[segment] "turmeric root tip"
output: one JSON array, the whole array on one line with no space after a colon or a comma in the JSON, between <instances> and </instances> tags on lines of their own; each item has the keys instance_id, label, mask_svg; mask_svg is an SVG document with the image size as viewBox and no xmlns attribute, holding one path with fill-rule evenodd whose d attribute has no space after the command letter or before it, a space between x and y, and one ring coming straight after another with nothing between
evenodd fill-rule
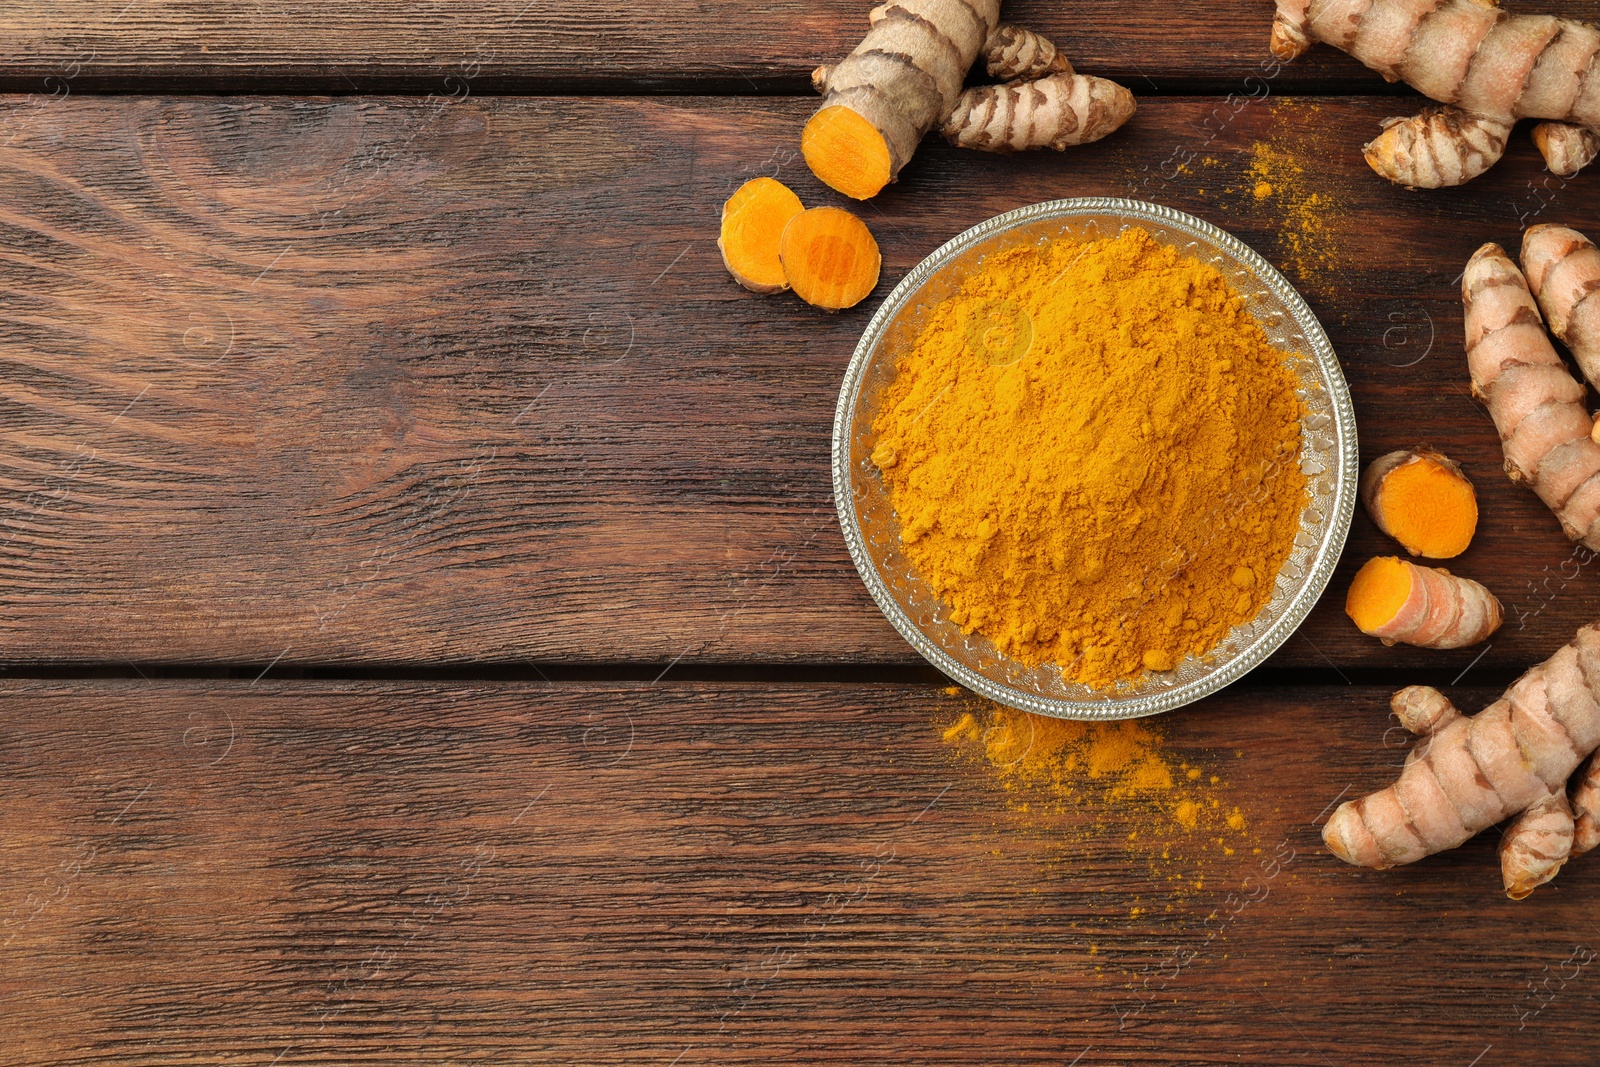
<instances>
[{"instance_id":1,"label":"turmeric root tip","mask_svg":"<svg viewBox=\"0 0 1600 1067\"><path fill-rule=\"evenodd\" d=\"M1549 170L1558 177L1571 178L1600 155L1600 135L1584 126L1555 122L1541 122L1533 128L1532 137Z\"/></svg>"},{"instance_id":2,"label":"turmeric root tip","mask_svg":"<svg viewBox=\"0 0 1600 1067\"><path fill-rule=\"evenodd\" d=\"M1411 555L1437 559L1453 558L1467 549L1475 531L1478 515L1474 487L1459 466L1441 454L1424 448L1391 452L1371 464L1361 480L1360 495L1370 516L1382 531L1400 543Z\"/></svg>"},{"instance_id":3,"label":"turmeric root tip","mask_svg":"<svg viewBox=\"0 0 1600 1067\"><path fill-rule=\"evenodd\" d=\"M1574 819L1565 790L1557 788L1521 813L1507 828L1500 847L1503 882L1506 895L1513 900L1524 899L1537 887L1553 879L1569 857L1574 839Z\"/></svg>"},{"instance_id":4,"label":"turmeric root tip","mask_svg":"<svg viewBox=\"0 0 1600 1067\"><path fill-rule=\"evenodd\" d=\"M787 223L804 210L799 197L783 184L770 177L759 177L745 183L724 205L718 244L725 265L734 278L745 288L761 293L778 292L788 287L779 252L780 241Z\"/></svg>"},{"instance_id":5,"label":"turmeric root tip","mask_svg":"<svg viewBox=\"0 0 1600 1067\"><path fill-rule=\"evenodd\" d=\"M871 293L878 281L881 262L878 246L865 224L850 212L834 207L818 207L799 213L785 226L780 245L780 256L784 272L795 293L810 304L832 311L854 306Z\"/></svg>"},{"instance_id":6,"label":"turmeric root tip","mask_svg":"<svg viewBox=\"0 0 1600 1067\"><path fill-rule=\"evenodd\" d=\"M875 196L892 179L892 164L889 146L883 135L869 120L848 107L836 105L823 108L813 115L804 128L801 139L802 153L808 165L818 178L835 190L854 199L864 200Z\"/></svg>"},{"instance_id":7,"label":"turmeric root tip","mask_svg":"<svg viewBox=\"0 0 1600 1067\"><path fill-rule=\"evenodd\" d=\"M1570 804L1575 820L1574 840L1571 850L1571 855L1576 856L1592 850L1600 845L1600 760L1591 755L1572 778Z\"/></svg>"},{"instance_id":8,"label":"turmeric root tip","mask_svg":"<svg viewBox=\"0 0 1600 1067\"><path fill-rule=\"evenodd\" d=\"M1363 633L1381 638L1387 646L1397 643L1440 649L1464 647L1482 641L1498 629L1504 617L1500 602L1482 585L1438 569L1421 567L1393 556L1372 558L1357 574L1347 595L1346 612Z\"/></svg>"}]
</instances>

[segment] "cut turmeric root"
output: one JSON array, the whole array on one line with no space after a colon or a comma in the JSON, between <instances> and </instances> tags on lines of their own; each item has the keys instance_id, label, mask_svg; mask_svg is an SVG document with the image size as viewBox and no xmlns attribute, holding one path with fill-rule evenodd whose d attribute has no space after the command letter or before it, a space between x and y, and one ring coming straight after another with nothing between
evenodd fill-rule
<instances>
[{"instance_id":1,"label":"cut turmeric root","mask_svg":"<svg viewBox=\"0 0 1600 1067\"><path fill-rule=\"evenodd\" d=\"M878 282L881 262L878 246L865 224L850 212L834 207L817 207L796 215L784 229L780 244L781 264L788 283L797 295L810 304L832 311L854 306L870 294Z\"/></svg>"},{"instance_id":2,"label":"cut turmeric root","mask_svg":"<svg viewBox=\"0 0 1600 1067\"><path fill-rule=\"evenodd\" d=\"M1480 642L1495 632L1504 620L1501 603L1482 584L1452 575L1441 569L1422 567L1396 557L1372 558L1357 574L1347 595L1346 612L1362 632L1380 638L1387 645L1401 643L1436 649L1460 648Z\"/></svg>"},{"instance_id":3,"label":"cut turmeric root","mask_svg":"<svg viewBox=\"0 0 1600 1067\"><path fill-rule=\"evenodd\" d=\"M1371 463L1361 480L1360 496L1374 522L1386 534L1401 544L1411 555L1437 559L1453 558L1467 549L1475 531L1478 515L1474 487L1459 466L1441 454L1421 446L1417 449L1392 452Z\"/></svg>"},{"instance_id":4,"label":"cut turmeric root","mask_svg":"<svg viewBox=\"0 0 1600 1067\"><path fill-rule=\"evenodd\" d=\"M896 170L887 140L874 124L857 112L847 107L835 105L822 108L806 123L801 136L802 154L812 170L823 182L844 195L861 200L870 199L891 181Z\"/></svg>"},{"instance_id":5,"label":"cut turmeric root","mask_svg":"<svg viewBox=\"0 0 1600 1067\"><path fill-rule=\"evenodd\" d=\"M824 95L823 106L808 122L802 135L802 154L817 177L846 196L869 199L889 183L910 158L922 137L952 110L968 72L999 23L1000 0L899 0L873 10L868 33L854 51L835 66L819 69L812 82Z\"/></svg>"},{"instance_id":6,"label":"cut turmeric root","mask_svg":"<svg viewBox=\"0 0 1600 1067\"><path fill-rule=\"evenodd\" d=\"M778 292L788 287L779 252L781 238L786 225L804 210L799 197L786 186L770 177L759 177L744 183L724 205L718 244L725 265L734 278L745 288L761 293Z\"/></svg>"},{"instance_id":7,"label":"cut turmeric root","mask_svg":"<svg viewBox=\"0 0 1600 1067\"><path fill-rule=\"evenodd\" d=\"M868 35L836 66L819 66L812 74L813 85L825 98L802 132L802 154L817 177L836 190L855 199L870 199L896 178L925 134L936 127L957 146L992 151L1011 151L1048 146L1058 149L1095 140L1120 126L1134 111L1133 97L1123 88L1103 79L1079 77L1051 42L1031 30L999 23L1000 0L893 0L871 9ZM962 90L966 74L980 55L989 74L1005 84Z\"/></svg>"}]
</instances>

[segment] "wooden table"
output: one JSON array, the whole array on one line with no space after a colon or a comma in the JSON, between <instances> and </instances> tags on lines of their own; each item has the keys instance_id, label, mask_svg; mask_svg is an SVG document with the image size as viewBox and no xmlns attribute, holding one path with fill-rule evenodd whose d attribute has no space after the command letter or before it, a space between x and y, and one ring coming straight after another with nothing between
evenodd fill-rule
<instances>
[{"instance_id":1,"label":"wooden table","mask_svg":"<svg viewBox=\"0 0 1600 1067\"><path fill-rule=\"evenodd\" d=\"M836 317L736 288L713 247L720 201L746 177L776 173L812 203L829 199L796 156L811 66L847 52L864 29L865 3L672 4L411 0L38 0L0 22L0 558L0 1064L767 1063L1586 1064L1600 1061L1600 864L1581 859L1524 903L1501 896L1493 832L1452 853L1386 874L1348 868L1322 850L1316 825L1334 799L1388 782L1401 756L1385 699L1399 683L1438 682L1473 709L1600 614L1600 578L1532 495L1503 479L1494 428L1467 393L1456 277L1473 248L1549 219L1600 232L1600 174L1551 179L1523 135L1497 169L1464 190L1411 194L1374 178L1358 153L1381 119L1418 103L1326 48L1280 70L1265 55L1268 3L1013 0L1010 16L1052 35L1085 71L1117 77L1141 95L1136 120L1098 146L998 160L930 144L865 214L886 254L881 294L936 245L997 212L1056 196L1113 195L1154 199L1225 225L1285 269L1326 322L1356 399L1364 458L1426 440L1465 463L1484 504L1478 540L1453 568L1486 579L1508 604L1508 624L1483 651L1388 650L1354 632L1339 607L1354 566L1389 546L1362 515L1327 600L1263 670L1219 696L1158 722L1164 758L1197 769L1249 828L1227 842L1184 830L1160 801L1020 792L941 731L975 705L919 662L864 594L835 524L826 458L841 371L877 298ZM1550 2L1558 13L1600 19L1597 0Z\"/></svg>"}]
</instances>

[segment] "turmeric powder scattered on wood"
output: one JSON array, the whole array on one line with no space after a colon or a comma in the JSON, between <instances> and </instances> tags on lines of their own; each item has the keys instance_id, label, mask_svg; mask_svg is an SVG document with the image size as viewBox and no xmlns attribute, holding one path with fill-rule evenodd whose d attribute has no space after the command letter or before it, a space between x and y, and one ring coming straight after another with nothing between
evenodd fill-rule
<instances>
[{"instance_id":1,"label":"turmeric powder scattered on wood","mask_svg":"<svg viewBox=\"0 0 1600 1067\"><path fill-rule=\"evenodd\" d=\"M1371 518L1382 531L1400 543L1411 555L1437 559L1450 559L1466 551L1475 532L1478 512L1474 487L1459 466L1441 454L1425 447L1390 452L1372 463L1362 477L1359 494Z\"/></svg>"},{"instance_id":2,"label":"turmeric powder scattered on wood","mask_svg":"<svg viewBox=\"0 0 1600 1067\"><path fill-rule=\"evenodd\" d=\"M1027 829L1026 838L1044 842L1056 858L1048 863L1078 865L1084 849L1125 849L1127 861L1148 863L1151 883L1171 902L1199 890L1224 867L1251 834L1251 822L1239 807L1227 802L1232 789L1221 778L1183 760L1180 750L1169 748L1161 726L1150 720L1091 722L1050 718L968 698L952 724L943 716L935 725L954 754L979 763L999 790L1011 826Z\"/></svg>"},{"instance_id":3,"label":"turmeric powder scattered on wood","mask_svg":"<svg viewBox=\"0 0 1600 1067\"><path fill-rule=\"evenodd\" d=\"M1316 163L1321 150L1318 113L1320 105L1285 98L1271 105L1280 129L1295 131L1278 140L1253 144L1244 187L1258 204L1275 209L1279 217L1274 238L1283 264L1301 283L1322 283L1344 270L1346 261L1338 237L1339 222L1348 215Z\"/></svg>"},{"instance_id":4,"label":"turmeric powder scattered on wood","mask_svg":"<svg viewBox=\"0 0 1600 1067\"><path fill-rule=\"evenodd\" d=\"M930 310L880 398L874 455L898 515L905 555L946 604L952 621L1029 665L1054 661L1068 680L1103 689L1205 654L1264 607L1298 531L1307 492L1299 458L1301 406L1295 376L1220 273L1133 228L1112 239L1010 248L990 254L951 297Z\"/></svg>"}]
</instances>

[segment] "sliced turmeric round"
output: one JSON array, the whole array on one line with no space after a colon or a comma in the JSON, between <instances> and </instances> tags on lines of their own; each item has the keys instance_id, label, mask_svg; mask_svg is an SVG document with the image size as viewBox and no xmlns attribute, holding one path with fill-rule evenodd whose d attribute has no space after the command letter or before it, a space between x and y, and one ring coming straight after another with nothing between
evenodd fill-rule
<instances>
[{"instance_id":1,"label":"sliced turmeric round","mask_svg":"<svg viewBox=\"0 0 1600 1067\"><path fill-rule=\"evenodd\" d=\"M791 219L784 230L780 244L780 258L786 278L796 294L810 304L832 311L853 307L873 291L879 279L881 256L875 240L866 225L850 212L834 207L818 207L803 212Z\"/></svg>"},{"instance_id":2,"label":"sliced turmeric round","mask_svg":"<svg viewBox=\"0 0 1600 1067\"><path fill-rule=\"evenodd\" d=\"M1450 559L1466 551L1475 532L1478 515L1474 487L1459 466L1441 454L1425 447L1388 453L1372 463L1361 479L1360 496L1370 516L1383 532L1401 544L1411 555L1435 559Z\"/></svg>"},{"instance_id":3,"label":"sliced turmeric round","mask_svg":"<svg viewBox=\"0 0 1600 1067\"><path fill-rule=\"evenodd\" d=\"M873 123L851 108L836 105L823 108L814 114L803 129L801 138L802 154L814 174L833 189L855 199L864 200L876 195L891 179L893 170L890 148L883 134Z\"/></svg>"},{"instance_id":4,"label":"sliced turmeric round","mask_svg":"<svg viewBox=\"0 0 1600 1067\"><path fill-rule=\"evenodd\" d=\"M724 205L718 244L725 265L733 277L745 288L761 293L777 292L789 287L778 251L786 225L804 210L799 197L785 185L770 177L758 177L743 184Z\"/></svg>"}]
</instances>

